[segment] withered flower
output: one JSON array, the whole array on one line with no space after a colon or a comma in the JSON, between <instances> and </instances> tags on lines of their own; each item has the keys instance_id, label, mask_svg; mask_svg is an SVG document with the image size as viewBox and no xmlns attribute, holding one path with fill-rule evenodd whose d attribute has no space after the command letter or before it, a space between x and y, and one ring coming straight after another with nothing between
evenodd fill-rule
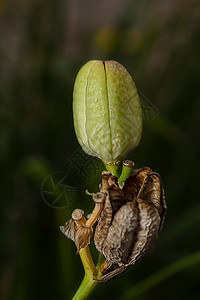
<instances>
[{"instance_id":1,"label":"withered flower","mask_svg":"<svg viewBox=\"0 0 200 300\"><path fill-rule=\"evenodd\" d=\"M120 189L117 176L113 176L111 172L105 171L102 174L102 183L100 186L100 192L91 195L96 205L90 217L87 221L84 217L84 211L77 209L72 214L72 219L68 221L65 225L60 227L61 231L69 238L75 242L78 251L89 244L93 231L92 227L98 219L100 217L95 230L94 239L95 245L97 250L104 255L105 260L101 267L102 276L96 280L102 282L108 281L125 270L130 266L135 264L149 254L157 239L163 224L166 210L165 198L162 184L160 176L147 167L145 167L135 171L126 181L124 187Z\"/></svg>"},{"instance_id":2,"label":"withered flower","mask_svg":"<svg viewBox=\"0 0 200 300\"><path fill-rule=\"evenodd\" d=\"M102 173L102 185L107 186L105 205L96 228L94 238L96 249L105 256L106 260L101 267L102 276L96 280L103 282L107 281L142 259L151 251L154 244L157 239L164 220L166 209L163 187L160 177L157 173L151 171L151 169L146 167L135 171L126 181L122 190L118 187L117 178L113 178L112 174Z\"/></svg>"}]
</instances>

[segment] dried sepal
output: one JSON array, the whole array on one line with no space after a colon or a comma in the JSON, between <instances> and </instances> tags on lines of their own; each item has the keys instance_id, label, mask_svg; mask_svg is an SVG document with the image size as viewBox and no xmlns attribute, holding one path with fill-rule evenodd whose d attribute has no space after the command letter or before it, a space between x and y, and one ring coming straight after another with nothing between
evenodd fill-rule
<instances>
[{"instance_id":1,"label":"dried sepal","mask_svg":"<svg viewBox=\"0 0 200 300\"><path fill-rule=\"evenodd\" d=\"M93 228L91 227L86 227L79 225L78 226L76 222L75 224L75 228L74 241L77 248L77 252L79 252L81 248L83 248L90 244L90 240L92 236L93 232Z\"/></svg>"},{"instance_id":2,"label":"dried sepal","mask_svg":"<svg viewBox=\"0 0 200 300\"><path fill-rule=\"evenodd\" d=\"M124 265L120 266L115 264L115 266L113 263L112 268L108 269L106 273L104 269L103 275L100 277L96 279L94 280L96 281L101 282L103 282L101 283L106 282L114 278L118 275L125 271L128 267L128 265ZM104 273L105 272L105 275Z\"/></svg>"},{"instance_id":3,"label":"dried sepal","mask_svg":"<svg viewBox=\"0 0 200 300\"><path fill-rule=\"evenodd\" d=\"M65 223L65 225L59 227L61 232L68 238L72 240L74 243L74 223L73 219L71 219Z\"/></svg>"},{"instance_id":4,"label":"dried sepal","mask_svg":"<svg viewBox=\"0 0 200 300\"><path fill-rule=\"evenodd\" d=\"M60 229L63 234L74 242L77 248L77 252L79 252L81 248L83 248L90 244L90 240L92 236L93 232L93 228L91 227L87 227L86 224L86 220L84 216L84 211L79 209L77 209L73 211L72 215L72 219L69 220L64 226L60 226Z\"/></svg>"}]
</instances>

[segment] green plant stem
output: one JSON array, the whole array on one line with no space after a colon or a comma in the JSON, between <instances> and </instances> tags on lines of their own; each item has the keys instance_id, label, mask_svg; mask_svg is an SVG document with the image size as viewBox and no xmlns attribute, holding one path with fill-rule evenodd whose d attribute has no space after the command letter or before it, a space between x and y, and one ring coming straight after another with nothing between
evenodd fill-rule
<instances>
[{"instance_id":1,"label":"green plant stem","mask_svg":"<svg viewBox=\"0 0 200 300\"><path fill-rule=\"evenodd\" d=\"M85 274L85 275L82 282L72 300L80 300L87 299L89 295L93 290L98 283L98 282L95 281L90 277Z\"/></svg>"},{"instance_id":2,"label":"green plant stem","mask_svg":"<svg viewBox=\"0 0 200 300\"><path fill-rule=\"evenodd\" d=\"M123 162L121 175L120 176L118 180L118 181L120 188L122 188L127 178L129 178L129 177L131 174L134 167L134 163L133 162L129 160L130 161L127 161Z\"/></svg>"},{"instance_id":3,"label":"green plant stem","mask_svg":"<svg viewBox=\"0 0 200 300\"><path fill-rule=\"evenodd\" d=\"M100 272L100 268L102 264L105 260L104 256L100 253L99 254L98 261L96 266L97 276L96 278L98 278L103 274Z\"/></svg>"},{"instance_id":4,"label":"green plant stem","mask_svg":"<svg viewBox=\"0 0 200 300\"><path fill-rule=\"evenodd\" d=\"M121 168L121 162L115 163L112 164L112 163L103 162L106 168L106 170L112 172L112 175L115 176L119 177Z\"/></svg>"},{"instance_id":5,"label":"green plant stem","mask_svg":"<svg viewBox=\"0 0 200 300\"><path fill-rule=\"evenodd\" d=\"M89 248L89 246L85 246L87 247L82 248L79 252L80 257L82 261L82 262L86 275L94 277L96 276L96 269L94 264L93 261Z\"/></svg>"},{"instance_id":6,"label":"green plant stem","mask_svg":"<svg viewBox=\"0 0 200 300\"><path fill-rule=\"evenodd\" d=\"M85 272L85 275L77 291L72 300L80 300L87 299L90 294L96 286L99 283L93 279L97 278L101 276L100 269L100 267L104 259L102 255L100 254L96 268L95 268L89 248L89 246L85 246L87 247L83 248L79 251L80 257L82 261Z\"/></svg>"}]
</instances>

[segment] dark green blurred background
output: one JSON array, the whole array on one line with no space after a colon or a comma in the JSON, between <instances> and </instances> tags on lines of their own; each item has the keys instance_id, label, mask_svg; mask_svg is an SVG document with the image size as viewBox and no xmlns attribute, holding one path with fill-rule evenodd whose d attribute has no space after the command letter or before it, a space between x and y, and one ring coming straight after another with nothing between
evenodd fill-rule
<instances>
[{"instance_id":1,"label":"dark green blurred background","mask_svg":"<svg viewBox=\"0 0 200 300\"><path fill-rule=\"evenodd\" d=\"M102 166L99 160L84 155L77 142L73 127L72 112L72 91L75 77L80 67L90 59L114 59L124 65L132 76L140 93L144 114L144 127L140 145L127 157L135 162L137 167L148 166L161 174L165 188L168 209L165 225L152 255L114 280L104 284L93 293L92 299L137 299L141 300L160 299L200 299L200 243L199 162L200 62L199 56L200 50L200 6L198 1L176 0L155 1L103 0L99 1L89 0L50 1L32 0L0 0L0 73L0 147L1 169L1 201L0 300L71 299L83 276L83 269L74 245L60 233L58 226L67 222L74 208L81 208L88 214L93 206L90 197L85 195L85 188L97 192ZM94 258L97 259L97 253L92 249ZM158 276L152 279L152 275L159 271Z\"/></svg>"}]
</instances>

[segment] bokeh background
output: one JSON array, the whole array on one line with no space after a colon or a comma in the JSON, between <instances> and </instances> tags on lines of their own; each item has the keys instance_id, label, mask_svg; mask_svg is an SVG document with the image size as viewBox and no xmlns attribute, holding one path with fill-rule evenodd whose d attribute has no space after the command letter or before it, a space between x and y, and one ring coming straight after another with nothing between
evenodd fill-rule
<instances>
[{"instance_id":1,"label":"bokeh background","mask_svg":"<svg viewBox=\"0 0 200 300\"><path fill-rule=\"evenodd\" d=\"M137 167L148 166L161 174L165 189L168 208L165 225L152 254L138 265L134 266L114 280L99 286L94 292L90 299L136 299L140 300L161 299L200 299L200 245L199 160L200 145L199 141L200 83L200 39L200 8L199 1L175 0L153 1L113 0L62 0L58 1L24 0L0 0L0 130L1 194L0 217L1 221L0 274L0 300L71 299L83 276L83 269L74 245L60 233L59 226L67 222L74 208L82 208L86 214L90 213L93 205L90 197L85 195L85 189L97 192L100 179L100 174L103 169L101 162L84 154L77 142L73 127L72 110L72 93L75 77L80 67L87 61L91 59L117 60L124 65L132 76L140 93L144 114L144 127L141 141L138 147L127 157L135 162ZM93 257L97 260L97 254L92 246Z\"/></svg>"}]
</instances>

